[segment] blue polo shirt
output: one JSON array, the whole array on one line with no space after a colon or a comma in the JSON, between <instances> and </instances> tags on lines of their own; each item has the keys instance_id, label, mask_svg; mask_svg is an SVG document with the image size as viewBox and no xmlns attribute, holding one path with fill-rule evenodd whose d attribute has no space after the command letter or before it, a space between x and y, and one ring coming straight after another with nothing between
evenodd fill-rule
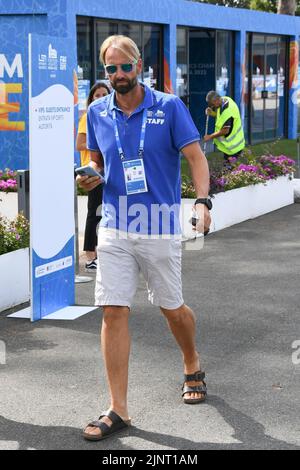
<instances>
[{"instance_id":1,"label":"blue polo shirt","mask_svg":"<svg viewBox=\"0 0 300 470\"><path fill-rule=\"evenodd\" d=\"M180 233L179 214L181 195L180 160L180 150L188 144L201 139L188 110L184 104L177 96L152 90L143 85L145 89L144 100L129 117L116 106L115 92L93 102L88 109L87 130L87 146L89 150L101 152L104 160L105 182L103 193L103 198L101 226L113 228L124 231L146 234L173 234ZM116 109L116 120L122 148L125 156L125 161L139 158L138 154L141 132L143 112L147 108L147 121L144 146L144 154L143 159L147 184L148 192L126 195L126 188L123 168L114 133L113 110Z\"/></svg>"}]
</instances>

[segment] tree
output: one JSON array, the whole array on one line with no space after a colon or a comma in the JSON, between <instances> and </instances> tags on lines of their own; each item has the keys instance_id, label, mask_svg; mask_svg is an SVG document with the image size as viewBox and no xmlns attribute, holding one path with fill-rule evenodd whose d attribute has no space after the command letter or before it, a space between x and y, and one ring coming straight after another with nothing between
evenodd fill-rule
<instances>
[{"instance_id":1,"label":"tree","mask_svg":"<svg viewBox=\"0 0 300 470\"><path fill-rule=\"evenodd\" d=\"M300 16L300 0L191 0L198 2L224 6L229 7L234 7L243 8L262 11L266 12L270 12L282 14L295 15L295 14Z\"/></svg>"},{"instance_id":2,"label":"tree","mask_svg":"<svg viewBox=\"0 0 300 470\"><path fill-rule=\"evenodd\" d=\"M253 10L257 10L267 12L271 12L276 13L277 11L277 0L251 0L250 3L250 8Z\"/></svg>"},{"instance_id":3,"label":"tree","mask_svg":"<svg viewBox=\"0 0 300 470\"><path fill-rule=\"evenodd\" d=\"M250 0L250 8L254 10L258 10L268 12L278 13L281 14L300 15L300 0Z\"/></svg>"},{"instance_id":4,"label":"tree","mask_svg":"<svg viewBox=\"0 0 300 470\"><path fill-rule=\"evenodd\" d=\"M295 15L296 7L296 0L278 0L278 13L280 14Z\"/></svg>"},{"instance_id":5,"label":"tree","mask_svg":"<svg viewBox=\"0 0 300 470\"><path fill-rule=\"evenodd\" d=\"M206 3L223 6L230 7L246 8L249 9L250 7L250 0L193 0L202 3Z\"/></svg>"}]
</instances>

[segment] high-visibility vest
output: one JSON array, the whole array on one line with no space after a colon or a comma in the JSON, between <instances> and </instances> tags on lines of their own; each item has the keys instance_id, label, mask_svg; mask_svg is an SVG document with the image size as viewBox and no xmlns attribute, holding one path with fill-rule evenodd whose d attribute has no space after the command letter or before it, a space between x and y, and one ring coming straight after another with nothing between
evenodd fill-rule
<instances>
[{"instance_id":1,"label":"high-visibility vest","mask_svg":"<svg viewBox=\"0 0 300 470\"><path fill-rule=\"evenodd\" d=\"M243 128L241 119L238 107L234 101L229 97L224 96L221 100L228 100L229 104L227 108L220 114L221 108L220 106L217 111L215 126L215 132L219 132L223 127L225 123L228 119L232 118L234 119L233 128L229 136L220 136L214 139L214 143L220 151L228 155L232 155L237 153L241 151L245 146L245 142Z\"/></svg>"}]
</instances>

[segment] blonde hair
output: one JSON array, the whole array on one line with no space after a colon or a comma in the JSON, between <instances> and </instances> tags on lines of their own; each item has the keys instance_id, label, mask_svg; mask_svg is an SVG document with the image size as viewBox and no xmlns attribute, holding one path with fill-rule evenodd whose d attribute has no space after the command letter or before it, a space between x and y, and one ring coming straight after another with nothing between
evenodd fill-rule
<instances>
[{"instance_id":1,"label":"blonde hair","mask_svg":"<svg viewBox=\"0 0 300 470\"><path fill-rule=\"evenodd\" d=\"M100 51L100 60L105 66L105 57L108 47L112 47L119 50L128 57L130 61L134 62L139 60L140 56L140 52L136 44L133 40L126 36L122 35L112 35L105 39L101 46Z\"/></svg>"}]
</instances>

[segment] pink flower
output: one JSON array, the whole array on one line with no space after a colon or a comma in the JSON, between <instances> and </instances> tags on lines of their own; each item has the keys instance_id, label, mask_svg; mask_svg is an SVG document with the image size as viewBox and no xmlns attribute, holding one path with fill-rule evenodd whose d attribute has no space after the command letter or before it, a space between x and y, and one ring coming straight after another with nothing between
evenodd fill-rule
<instances>
[{"instance_id":1,"label":"pink flower","mask_svg":"<svg viewBox=\"0 0 300 470\"><path fill-rule=\"evenodd\" d=\"M7 182L7 184L11 186L15 186L17 185L17 181L14 179L8 179Z\"/></svg>"}]
</instances>

